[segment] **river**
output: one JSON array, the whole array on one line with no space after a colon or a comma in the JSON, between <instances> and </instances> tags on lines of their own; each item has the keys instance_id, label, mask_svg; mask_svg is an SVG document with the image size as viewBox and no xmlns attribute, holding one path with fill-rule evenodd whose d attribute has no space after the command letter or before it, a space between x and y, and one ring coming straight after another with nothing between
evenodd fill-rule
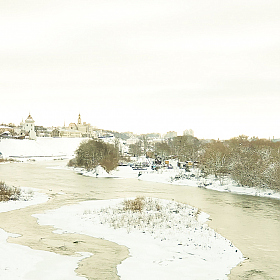
<instances>
[{"instance_id":1,"label":"river","mask_svg":"<svg viewBox=\"0 0 280 280\"><path fill-rule=\"evenodd\" d=\"M11 163L0 165L0 180L4 181L9 185L39 188L51 197L49 202L44 205L13 211L9 214L0 213L0 227L7 231L23 234L22 238L15 238L9 241L14 243L23 244L37 249L54 251L58 253L62 253L54 243L59 241L52 241L54 246L50 246L50 241L40 245L39 238L39 234L44 235L46 240L51 238L51 229L48 229L48 233L41 231L34 218L29 222L28 218L33 213L42 213L45 209L56 208L66 204L70 204L92 199L106 199L139 196L149 196L166 199L171 199L194 206L209 214L211 219L208 224L219 233L234 243L242 252L247 259L240 265L232 270L229 279L280 279L280 200L233 194L185 186L177 186L159 183L146 182L135 179L112 179L87 177L79 175L70 170L55 167L66 165L66 161L47 161L45 162ZM100 246L100 251L104 250L104 246L109 250L114 250L113 254L117 255L110 265L106 264L108 272L103 272L104 279L118 279L113 276L116 271L113 267L128 255L125 248L119 248L110 242L102 244L92 240L90 242ZM90 264L88 260L87 266L97 267L92 262L97 260L92 259ZM101 276L96 278L88 275L88 279L101 279ZM24 221L16 222L21 216ZM86 242L84 250L90 246ZM91 248L96 253L97 248ZM105 256L104 262L109 259ZM68 255L72 252L69 248Z\"/></svg>"}]
</instances>

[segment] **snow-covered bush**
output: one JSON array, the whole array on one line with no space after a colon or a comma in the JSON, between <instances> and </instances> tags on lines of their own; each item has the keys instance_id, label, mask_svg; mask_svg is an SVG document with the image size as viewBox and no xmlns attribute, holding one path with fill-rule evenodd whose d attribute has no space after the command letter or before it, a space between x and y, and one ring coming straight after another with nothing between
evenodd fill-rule
<instances>
[{"instance_id":1,"label":"snow-covered bush","mask_svg":"<svg viewBox=\"0 0 280 280\"><path fill-rule=\"evenodd\" d=\"M19 188L15 187L10 187L5 184L5 182L1 181L0 182L0 201L18 200L19 200L21 194L21 190Z\"/></svg>"}]
</instances>

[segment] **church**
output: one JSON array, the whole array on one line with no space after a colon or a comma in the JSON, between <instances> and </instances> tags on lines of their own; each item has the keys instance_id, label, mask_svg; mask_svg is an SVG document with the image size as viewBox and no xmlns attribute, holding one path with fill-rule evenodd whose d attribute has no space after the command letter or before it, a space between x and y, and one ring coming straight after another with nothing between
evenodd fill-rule
<instances>
[{"instance_id":1,"label":"church","mask_svg":"<svg viewBox=\"0 0 280 280\"><path fill-rule=\"evenodd\" d=\"M35 129L35 122L31 115L30 116L30 112L25 122L21 122L19 127L14 129L14 131L20 136L24 136L22 137L28 138L31 140L35 140L37 139Z\"/></svg>"},{"instance_id":2,"label":"church","mask_svg":"<svg viewBox=\"0 0 280 280\"><path fill-rule=\"evenodd\" d=\"M78 121L76 125L76 123L70 123L68 127L66 128L65 126L63 130L61 130L61 136L64 137L87 137L92 138L90 137L95 137L96 132L90 124L85 122L82 123L81 119L81 115L79 113L78 117Z\"/></svg>"}]
</instances>

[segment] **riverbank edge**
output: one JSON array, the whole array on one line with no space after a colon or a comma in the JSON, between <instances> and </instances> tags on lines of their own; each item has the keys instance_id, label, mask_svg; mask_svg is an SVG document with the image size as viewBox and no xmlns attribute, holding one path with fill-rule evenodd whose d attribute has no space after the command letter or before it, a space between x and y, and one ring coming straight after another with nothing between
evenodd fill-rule
<instances>
[{"instance_id":1,"label":"riverbank edge","mask_svg":"<svg viewBox=\"0 0 280 280\"><path fill-rule=\"evenodd\" d=\"M151 170L143 170L139 171L133 170L129 167L125 166L120 166L108 174L102 167L98 166L94 171L88 171L83 168L65 167L81 175L98 178L119 178L123 179L132 178L137 178L144 181L167 184L177 186L183 186L196 187L208 189L221 192L226 192L241 195L248 195L252 196L276 199L280 199L280 193L274 190L254 187L239 186L236 182L229 178L225 178L223 183L213 177L203 178L195 175L196 171L188 174L188 179L180 178L184 176L181 176L187 174L180 169L166 169L157 171ZM177 176L180 179L176 179Z\"/></svg>"}]
</instances>

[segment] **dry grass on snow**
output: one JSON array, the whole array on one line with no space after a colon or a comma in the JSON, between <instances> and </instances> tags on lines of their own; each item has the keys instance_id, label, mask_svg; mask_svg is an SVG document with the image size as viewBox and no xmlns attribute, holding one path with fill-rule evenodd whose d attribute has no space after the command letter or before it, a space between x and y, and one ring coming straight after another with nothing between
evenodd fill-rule
<instances>
[{"instance_id":1,"label":"dry grass on snow","mask_svg":"<svg viewBox=\"0 0 280 280\"><path fill-rule=\"evenodd\" d=\"M0 182L0 201L18 200L19 200L21 194L21 190L19 188L15 187L10 187L5 184L5 182L1 181Z\"/></svg>"}]
</instances>

